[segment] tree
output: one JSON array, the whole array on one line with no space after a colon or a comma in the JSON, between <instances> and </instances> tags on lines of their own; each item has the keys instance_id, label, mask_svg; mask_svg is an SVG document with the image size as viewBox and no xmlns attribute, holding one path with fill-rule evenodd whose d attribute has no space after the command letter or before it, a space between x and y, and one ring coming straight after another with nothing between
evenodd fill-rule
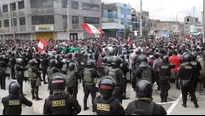
<instances>
[{"instance_id":1,"label":"tree","mask_svg":"<svg viewBox=\"0 0 205 116\"><path fill-rule=\"evenodd\" d=\"M128 26L125 27L125 33L124 31L125 35L124 33L125 37L125 38L129 38L128 37L131 31L131 28Z\"/></svg>"},{"instance_id":2,"label":"tree","mask_svg":"<svg viewBox=\"0 0 205 116\"><path fill-rule=\"evenodd\" d=\"M148 36L149 30L148 28L143 28L143 36Z\"/></svg>"}]
</instances>

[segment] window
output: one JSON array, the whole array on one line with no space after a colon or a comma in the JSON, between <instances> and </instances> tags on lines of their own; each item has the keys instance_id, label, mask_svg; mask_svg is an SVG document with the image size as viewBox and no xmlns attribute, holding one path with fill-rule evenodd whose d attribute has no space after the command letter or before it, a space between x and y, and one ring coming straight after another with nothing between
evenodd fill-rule
<instances>
[{"instance_id":1,"label":"window","mask_svg":"<svg viewBox=\"0 0 205 116\"><path fill-rule=\"evenodd\" d=\"M121 19L121 24L124 25L125 20L123 19Z\"/></svg>"},{"instance_id":2,"label":"window","mask_svg":"<svg viewBox=\"0 0 205 116\"><path fill-rule=\"evenodd\" d=\"M189 22L189 19L187 19L187 22Z\"/></svg>"},{"instance_id":3,"label":"window","mask_svg":"<svg viewBox=\"0 0 205 116\"><path fill-rule=\"evenodd\" d=\"M123 14L124 14L124 8L120 8L120 13Z\"/></svg>"},{"instance_id":4,"label":"window","mask_svg":"<svg viewBox=\"0 0 205 116\"><path fill-rule=\"evenodd\" d=\"M54 24L54 15L47 15L43 16L32 16L32 25L46 24Z\"/></svg>"},{"instance_id":5,"label":"window","mask_svg":"<svg viewBox=\"0 0 205 116\"><path fill-rule=\"evenodd\" d=\"M86 3L83 2L82 5L82 9L85 10L96 11L100 11L100 6L99 5Z\"/></svg>"},{"instance_id":6,"label":"window","mask_svg":"<svg viewBox=\"0 0 205 116\"><path fill-rule=\"evenodd\" d=\"M5 19L7 20L4 20L4 27L9 27L9 19Z\"/></svg>"},{"instance_id":7,"label":"window","mask_svg":"<svg viewBox=\"0 0 205 116\"><path fill-rule=\"evenodd\" d=\"M196 22L198 22L198 19L196 19Z\"/></svg>"},{"instance_id":8,"label":"window","mask_svg":"<svg viewBox=\"0 0 205 116\"><path fill-rule=\"evenodd\" d=\"M17 20L18 19L14 18L10 20L12 21L11 22L12 26L17 26Z\"/></svg>"},{"instance_id":9,"label":"window","mask_svg":"<svg viewBox=\"0 0 205 116\"><path fill-rule=\"evenodd\" d=\"M79 24L79 17L77 16L72 16L72 24Z\"/></svg>"},{"instance_id":10,"label":"window","mask_svg":"<svg viewBox=\"0 0 205 116\"><path fill-rule=\"evenodd\" d=\"M20 25L26 25L26 22L25 17L20 17L19 20Z\"/></svg>"},{"instance_id":11,"label":"window","mask_svg":"<svg viewBox=\"0 0 205 116\"><path fill-rule=\"evenodd\" d=\"M11 11L15 11L16 9L16 3L11 3L10 5L10 9Z\"/></svg>"},{"instance_id":12,"label":"window","mask_svg":"<svg viewBox=\"0 0 205 116\"><path fill-rule=\"evenodd\" d=\"M67 20L67 15L63 15L63 20Z\"/></svg>"},{"instance_id":13,"label":"window","mask_svg":"<svg viewBox=\"0 0 205 116\"><path fill-rule=\"evenodd\" d=\"M84 21L84 23L97 24L99 24L100 20L99 22L100 19L95 17L83 17Z\"/></svg>"},{"instance_id":14,"label":"window","mask_svg":"<svg viewBox=\"0 0 205 116\"><path fill-rule=\"evenodd\" d=\"M24 0L23 1L19 1L18 4L18 9L21 10L19 9L24 9L25 8L24 1Z\"/></svg>"},{"instance_id":15,"label":"window","mask_svg":"<svg viewBox=\"0 0 205 116\"><path fill-rule=\"evenodd\" d=\"M54 7L54 0L31 0L30 3L31 4L31 8L50 8Z\"/></svg>"},{"instance_id":16,"label":"window","mask_svg":"<svg viewBox=\"0 0 205 116\"><path fill-rule=\"evenodd\" d=\"M71 2L72 7L71 5L72 9L79 9L79 3L76 1L71 1Z\"/></svg>"},{"instance_id":17,"label":"window","mask_svg":"<svg viewBox=\"0 0 205 116\"><path fill-rule=\"evenodd\" d=\"M8 5L3 5L3 13L8 12Z\"/></svg>"},{"instance_id":18,"label":"window","mask_svg":"<svg viewBox=\"0 0 205 116\"><path fill-rule=\"evenodd\" d=\"M127 15L131 15L131 9L127 9Z\"/></svg>"},{"instance_id":19,"label":"window","mask_svg":"<svg viewBox=\"0 0 205 116\"><path fill-rule=\"evenodd\" d=\"M104 10L104 17L108 18L108 10Z\"/></svg>"},{"instance_id":20,"label":"window","mask_svg":"<svg viewBox=\"0 0 205 116\"><path fill-rule=\"evenodd\" d=\"M62 0L62 8L67 8L67 4L68 4L67 0Z\"/></svg>"}]
</instances>

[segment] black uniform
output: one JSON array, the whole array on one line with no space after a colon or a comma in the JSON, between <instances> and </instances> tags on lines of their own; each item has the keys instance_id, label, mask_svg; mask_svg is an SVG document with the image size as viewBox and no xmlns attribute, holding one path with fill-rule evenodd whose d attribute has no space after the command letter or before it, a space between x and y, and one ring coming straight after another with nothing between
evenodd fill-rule
<instances>
[{"instance_id":1,"label":"black uniform","mask_svg":"<svg viewBox=\"0 0 205 116\"><path fill-rule=\"evenodd\" d=\"M19 84L15 82L11 82L11 84L9 86L9 96L5 97L2 99L2 103L4 107L3 112L2 114L5 115L21 115L22 109L22 104L25 104L27 106L32 106L32 102L26 99L23 95L19 95L20 89L20 88Z\"/></svg>"},{"instance_id":2,"label":"black uniform","mask_svg":"<svg viewBox=\"0 0 205 116\"><path fill-rule=\"evenodd\" d=\"M51 76L50 88L52 89L53 93L52 95L51 95L45 100L43 114L46 115L76 115L81 112L81 108L77 100L70 95L66 93L65 92L65 85L66 81L64 75L60 73L55 73L55 74Z\"/></svg>"},{"instance_id":3,"label":"black uniform","mask_svg":"<svg viewBox=\"0 0 205 116\"><path fill-rule=\"evenodd\" d=\"M138 82L136 85L136 95L138 100L134 100L133 102L129 103L126 109L126 114L129 115L165 115L167 114L165 109L160 105L156 104L153 102L152 101L152 97L153 87L151 82L147 80L143 80L143 79L139 81Z\"/></svg>"},{"instance_id":4,"label":"black uniform","mask_svg":"<svg viewBox=\"0 0 205 116\"><path fill-rule=\"evenodd\" d=\"M13 54L10 58L10 62L11 74L12 79L15 79L15 67L14 69L16 61L16 60L14 55Z\"/></svg>"},{"instance_id":5,"label":"black uniform","mask_svg":"<svg viewBox=\"0 0 205 116\"><path fill-rule=\"evenodd\" d=\"M181 65L177 74L177 81L179 78L181 87L183 102L182 106L187 107L186 102L187 104L187 96L189 92L190 95L192 100L195 105L196 109L197 108L199 107L197 101L195 93L195 85L196 79L195 74L196 74L195 70L196 70L194 66L190 63L191 59L189 54L185 54L183 57L184 63L182 64Z\"/></svg>"},{"instance_id":6,"label":"black uniform","mask_svg":"<svg viewBox=\"0 0 205 116\"><path fill-rule=\"evenodd\" d=\"M5 90L6 88L6 77L11 75L7 73L6 72L7 66L6 62L2 61L0 61L0 79L1 89Z\"/></svg>"},{"instance_id":7,"label":"black uniform","mask_svg":"<svg viewBox=\"0 0 205 116\"><path fill-rule=\"evenodd\" d=\"M114 80L113 80L111 76L110 78L109 76L107 77L102 77L102 79L99 83L99 90L101 95L97 97L96 96L95 104L97 115L125 115L125 113L124 109L121 104L119 100L114 97L113 96L113 92L115 89L115 85L116 85Z\"/></svg>"},{"instance_id":8,"label":"black uniform","mask_svg":"<svg viewBox=\"0 0 205 116\"><path fill-rule=\"evenodd\" d=\"M93 112L95 111L94 105L94 101L96 96L97 89L95 83L96 85L96 81L95 81L99 76L96 69L94 69L95 65L96 65L94 60L88 60L87 65L87 66L84 70L83 76L83 80L84 96L84 110L88 110L89 108L87 106L87 100L90 93L92 98Z\"/></svg>"},{"instance_id":9,"label":"black uniform","mask_svg":"<svg viewBox=\"0 0 205 116\"><path fill-rule=\"evenodd\" d=\"M160 66L159 77L159 82L161 93L160 92L161 102L167 102L168 92L168 91L170 88L171 73L171 69L176 67L173 65L168 64L170 63L165 63L165 62Z\"/></svg>"},{"instance_id":10,"label":"black uniform","mask_svg":"<svg viewBox=\"0 0 205 116\"><path fill-rule=\"evenodd\" d=\"M42 58L41 60L40 58L41 65L40 63L42 74L43 72L43 78L44 84L47 84L46 80L45 77L46 79L47 69L49 65L49 60L46 58Z\"/></svg>"},{"instance_id":11,"label":"black uniform","mask_svg":"<svg viewBox=\"0 0 205 116\"><path fill-rule=\"evenodd\" d=\"M17 80L18 84L19 83L21 90L21 94L23 94L23 87L24 75L24 71L28 69L26 68L25 68L19 64L17 64L15 65L15 69Z\"/></svg>"}]
</instances>

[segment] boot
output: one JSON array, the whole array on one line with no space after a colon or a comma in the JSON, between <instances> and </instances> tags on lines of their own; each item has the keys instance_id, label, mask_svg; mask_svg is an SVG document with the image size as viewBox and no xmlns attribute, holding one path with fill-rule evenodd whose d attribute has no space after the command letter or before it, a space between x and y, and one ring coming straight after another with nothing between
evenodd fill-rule
<instances>
[{"instance_id":1,"label":"boot","mask_svg":"<svg viewBox=\"0 0 205 116\"><path fill-rule=\"evenodd\" d=\"M34 92L34 90L31 91L32 95L32 100L36 99Z\"/></svg>"},{"instance_id":2,"label":"boot","mask_svg":"<svg viewBox=\"0 0 205 116\"><path fill-rule=\"evenodd\" d=\"M42 100L42 98L39 98L38 94L38 90L36 93L36 101Z\"/></svg>"},{"instance_id":3,"label":"boot","mask_svg":"<svg viewBox=\"0 0 205 116\"><path fill-rule=\"evenodd\" d=\"M90 108L88 107L87 106L87 100L84 99L84 111L88 110Z\"/></svg>"},{"instance_id":4,"label":"boot","mask_svg":"<svg viewBox=\"0 0 205 116\"><path fill-rule=\"evenodd\" d=\"M182 105L185 109L187 107L186 103L183 103Z\"/></svg>"},{"instance_id":5,"label":"boot","mask_svg":"<svg viewBox=\"0 0 205 116\"><path fill-rule=\"evenodd\" d=\"M96 109L93 105L93 110L91 111L96 112Z\"/></svg>"},{"instance_id":6,"label":"boot","mask_svg":"<svg viewBox=\"0 0 205 116\"><path fill-rule=\"evenodd\" d=\"M197 102L194 103L195 107L195 108L199 108L199 106Z\"/></svg>"}]
</instances>

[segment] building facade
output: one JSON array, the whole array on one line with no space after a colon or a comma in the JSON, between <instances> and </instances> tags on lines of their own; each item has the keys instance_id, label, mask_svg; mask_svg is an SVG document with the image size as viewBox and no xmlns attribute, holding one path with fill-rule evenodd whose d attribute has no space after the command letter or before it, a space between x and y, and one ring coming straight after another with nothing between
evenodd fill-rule
<instances>
[{"instance_id":1,"label":"building facade","mask_svg":"<svg viewBox=\"0 0 205 116\"><path fill-rule=\"evenodd\" d=\"M188 16L184 18L184 29L185 33L189 33L191 29L190 30L191 25L193 25L197 26L199 23L199 19L196 17L195 17Z\"/></svg>"},{"instance_id":2,"label":"building facade","mask_svg":"<svg viewBox=\"0 0 205 116\"><path fill-rule=\"evenodd\" d=\"M154 27L155 30L153 31L159 31L166 30L170 33L175 33L179 32L179 22L173 21L164 21L156 20L155 19L154 24L151 24L155 26ZM153 30L153 27L151 27L152 28Z\"/></svg>"},{"instance_id":3,"label":"building facade","mask_svg":"<svg viewBox=\"0 0 205 116\"><path fill-rule=\"evenodd\" d=\"M1 19L0 23L1 29L1 38L8 39L39 39L45 37L51 39L82 39L90 37L84 30L81 26L82 23L87 23L92 24L97 27L101 27L101 0L45 0L3 0L0 3Z\"/></svg>"},{"instance_id":4,"label":"building facade","mask_svg":"<svg viewBox=\"0 0 205 116\"><path fill-rule=\"evenodd\" d=\"M131 6L127 4L116 3L110 4L106 4L102 3L102 21L102 28L106 36L119 37L123 37L124 35L124 31L127 25L128 26L131 28L132 28L131 23Z\"/></svg>"}]
</instances>

